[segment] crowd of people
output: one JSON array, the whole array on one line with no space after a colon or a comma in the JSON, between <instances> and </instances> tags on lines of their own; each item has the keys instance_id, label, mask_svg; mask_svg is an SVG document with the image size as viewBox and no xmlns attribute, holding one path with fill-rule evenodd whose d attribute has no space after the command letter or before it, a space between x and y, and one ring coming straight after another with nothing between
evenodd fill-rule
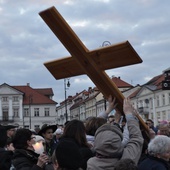
<instances>
[{"instance_id":1,"label":"crowd of people","mask_svg":"<svg viewBox=\"0 0 170 170\"><path fill-rule=\"evenodd\" d=\"M45 124L39 129L32 129L18 128L12 125L0 125L0 170L127 170L169 170L170 168L169 164L170 154L170 132L169 123L165 121L160 122L159 126L155 127L153 121L149 119L145 121L148 126L148 134L149 140L143 135L138 118L136 116L136 112L131 104L129 99L124 99L123 108L124 116L117 110L115 100L111 95L108 99L109 104L106 112L100 113L98 117L90 117L83 121L74 119L76 120L67 121L64 125L49 125ZM114 110L115 110L114 116L109 114Z\"/></svg>"}]
</instances>

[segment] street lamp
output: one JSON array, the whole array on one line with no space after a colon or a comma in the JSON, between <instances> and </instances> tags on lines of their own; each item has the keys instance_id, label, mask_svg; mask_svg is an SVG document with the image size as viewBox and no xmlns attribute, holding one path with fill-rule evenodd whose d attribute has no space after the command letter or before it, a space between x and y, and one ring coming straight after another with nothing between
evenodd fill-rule
<instances>
[{"instance_id":1,"label":"street lamp","mask_svg":"<svg viewBox=\"0 0 170 170\"><path fill-rule=\"evenodd\" d=\"M111 45L110 41L105 41L102 43L102 47L109 46Z\"/></svg>"},{"instance_id":2,"label":"street lamp","mask_svg":"<svg viewBox=\"0 0 170 170\"><path fill-rule=\"evenodd\" d=\"M65 111L66 117L66 121L68 121L68 117L67 108L67 100L66 102L67 94L67 90L70 86L71 85L69 81L69 79L67 79L67 83L66 84L66 79L64 79L64 83L65 97Z\"/></svg>"},{"instance_id":3,"label":"street lamp","mask_svg":"<svg viewBox=\"0 0 170 170\"><path fill-rule=\"evenodd\" d=\"M32 99L32 95L29 95L29 114L30 126L30 130L31 128L31 109Z\"/></svg>"}]
</instances>

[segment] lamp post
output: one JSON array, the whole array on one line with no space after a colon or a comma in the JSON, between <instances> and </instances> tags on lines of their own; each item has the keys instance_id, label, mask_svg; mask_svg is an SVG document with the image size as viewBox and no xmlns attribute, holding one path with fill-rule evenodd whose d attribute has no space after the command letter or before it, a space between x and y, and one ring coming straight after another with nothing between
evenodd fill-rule
<instances>
[{"instance_id":1,"label":"lamp post","mask_svg":"<svg viewBox=\"0 0 170 170\"><path fill-rule=\"evenodd\" d=\"M31 128L31 107L32 99L32 95L29 95L29 116L30 126L30 130Z\"/></svg>"},{"instance_id":2,"label":"lamp post","mask_svg":"<svg viewBox=\"0 0 170 170\"><path fill-rule=\"evenodd\" d=\"M65 97L65 111L66 117L66 121L68 121L68 117L67 108L67 100L66 102L67 94L67 90L70 86L69 78L68 80L67 78L67 82L66 84L66 79L64 79L64 83Z\"/></svg>"}]
</instances>

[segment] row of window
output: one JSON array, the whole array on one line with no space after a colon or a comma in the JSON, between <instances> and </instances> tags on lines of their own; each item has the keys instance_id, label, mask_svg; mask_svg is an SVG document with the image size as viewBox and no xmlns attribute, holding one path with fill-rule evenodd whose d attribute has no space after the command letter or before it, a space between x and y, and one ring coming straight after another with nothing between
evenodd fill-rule
<instances>
[{"instance_id":1,"label":"row of window","mask_svg":"<svg viewBox=\"0 0 170 170\"><path fill-rule=\"evenodd\" d=\"M19 96L14 96L12 97L13 101L14 102L18 102L19 100ZM2 98L2 102L8 102L9 98L5 96L3 97Z\"/></svg>"},{"instance_id":2,"label":"row of window","mask_svg":"<svg viewBox=\"0 0 170 170\"><path fill-rule=\"evenodd\" d=\"M155 101L155 106L158 107L168 105L170 104L170 93L167 94L157 95ZM145 106L148 107L153 108L153 101L152 100L154 99L150 98L148 101L148 102L141 100L137 102L138 108L141 107Z\"/></svg>"},{"instance_id":3,"label":"row of window","mask_svg":"<svg viewBox=\"0 0 170 170\"><path fill-rule=\"evenodd\" d=\"M24 108L24 117L29 117L30 115L30 109L28 108ZM34 117L39 117L40 115L40 109L38 108L34 108ZM14 117L19 117L19 108L14 108L13 111ZM42 116L50 116L50 108L44 108L44 115Z\"/></svg>"}]
</instances>

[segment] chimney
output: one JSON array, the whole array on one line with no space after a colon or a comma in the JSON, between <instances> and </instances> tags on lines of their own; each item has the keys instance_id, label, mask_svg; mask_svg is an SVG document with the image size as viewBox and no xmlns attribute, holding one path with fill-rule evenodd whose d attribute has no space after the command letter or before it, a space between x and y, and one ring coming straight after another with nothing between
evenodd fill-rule
<instances>
[{"instance_id":1,"label":"chimney","mask_svg":"<svg viewBox=\"0 0 170 170\"><path fill-rule=\"evenodd\" d=\"M30 86L30 83L27 83L27 86Z\"/></svg>"}]
</instances>

